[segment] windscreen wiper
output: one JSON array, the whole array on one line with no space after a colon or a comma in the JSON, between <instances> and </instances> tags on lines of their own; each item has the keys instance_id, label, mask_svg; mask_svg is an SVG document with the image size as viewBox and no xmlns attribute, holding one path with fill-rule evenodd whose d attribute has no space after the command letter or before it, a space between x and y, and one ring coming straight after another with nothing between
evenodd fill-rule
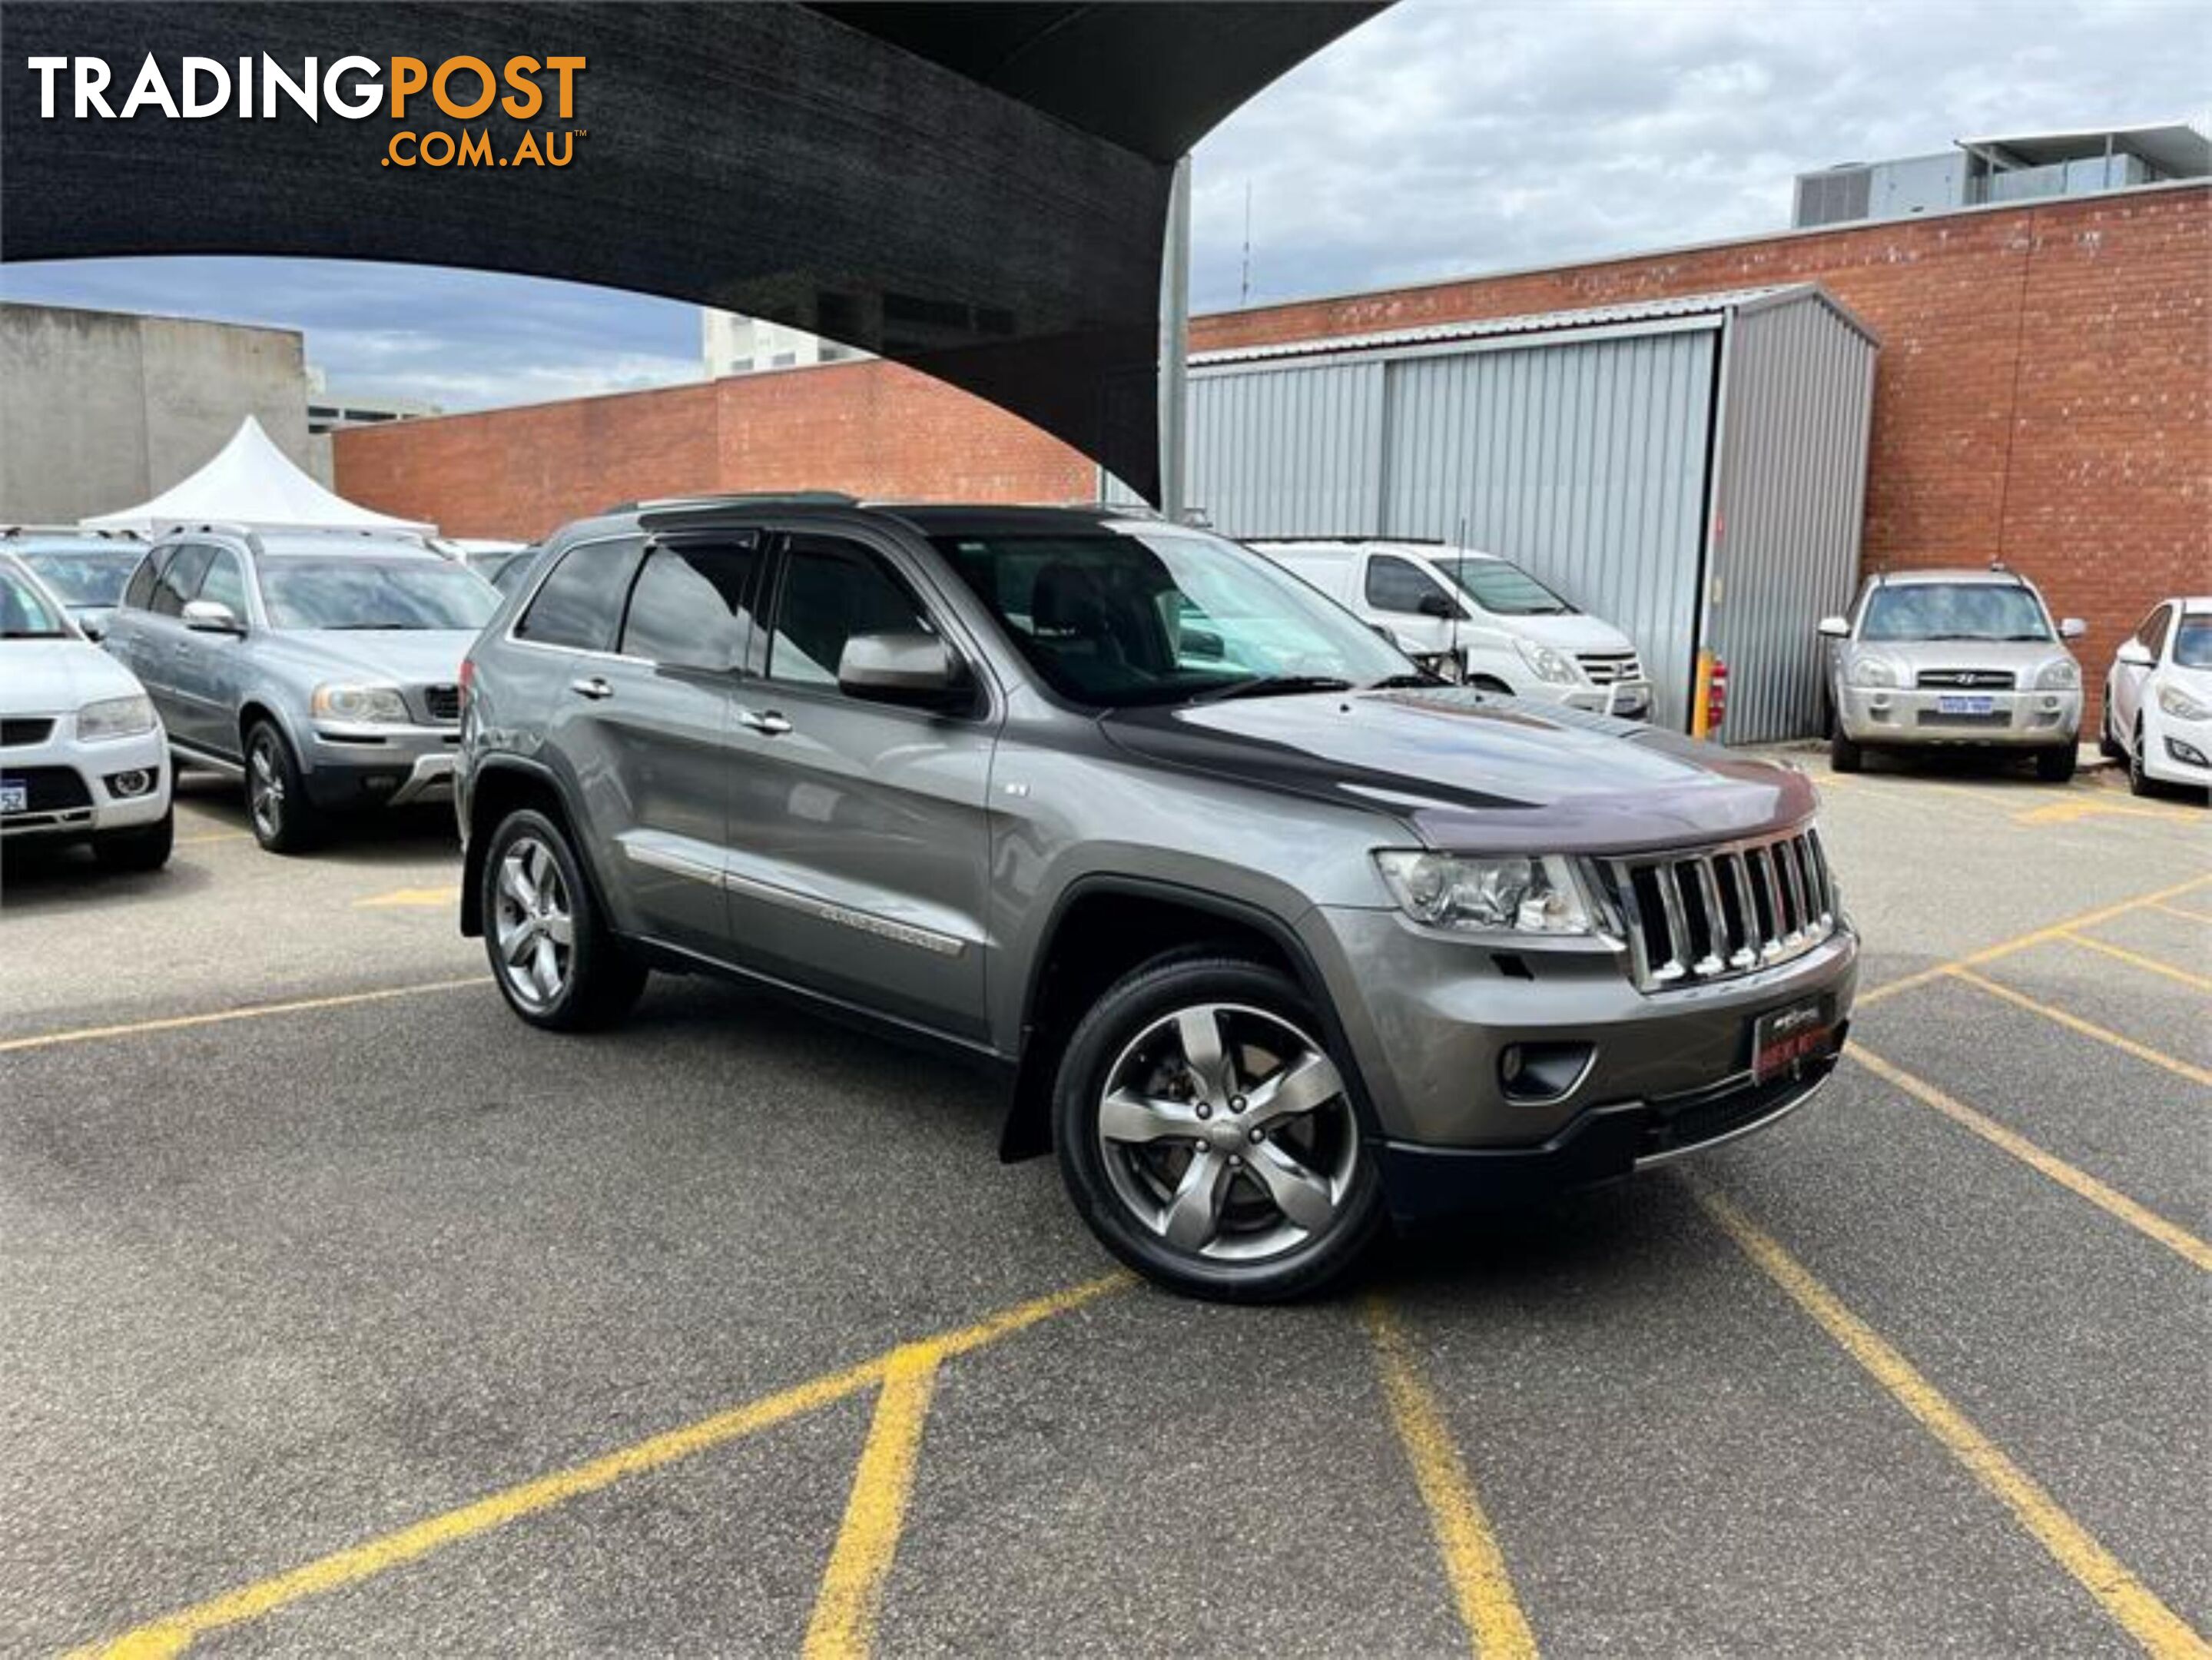
<instances>
[{"instance_id":1,"label":"windscreen wiper","mask_svg":"<svg viewBox=\"0 0 2212 1660\"><path fill-rule=\"evenodd\" d=\"M1224 688L1200 695L1193 702L1217 702L1251 696L1349 690L1354 688L1352 681L1339 677L1305 675L1267 675L1234 683Z\"/></svg>"}]
</instances>

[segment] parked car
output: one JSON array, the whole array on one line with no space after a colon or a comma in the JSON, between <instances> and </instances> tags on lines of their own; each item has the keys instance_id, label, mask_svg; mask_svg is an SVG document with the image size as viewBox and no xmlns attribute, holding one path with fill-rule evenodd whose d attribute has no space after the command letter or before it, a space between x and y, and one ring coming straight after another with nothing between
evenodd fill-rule
<instances>
[{"instance_id":1,"label":"parked car","mask_svg":"<svg viewBox=\"0 0 2212 1660\"><path fill-rule=\"evenodd\" d=\"M143 871L163 866L172 851L173 823L164 733L150 700L130 673L93 645L70 620L64 605L13 552L0 550L0 841L88 842L98 862L111 869Z\"/></svg>"},{"instance_id":2,"label":"parked car","mask_svg":"<svg viewBox=\"0 0 2212 1660\"><path fill-rule=\"evenodd\" d=\"M617 1020L653 969L728 974L982 1061L1012 1082L1004 1155L1055 1150L1073 1201L1109 1250L1172 1287L1239 1300L1288 1297L1345 1272L1384 1223L1616 1177L1767 1125L1803 1103L1834 1065L1850 1009L1856 960L1801 772L1629 724L1559 718L1429 678L1360 621L1266 559L1200 529L1059 508L892 508L737 498L643 504L565 528L469 654L456 800L465 844L460 925L482 938L505 1000L530 1025L567 1031Z\"/></svg>"},{"instance_id":3,"label":"parked car","mask_svg":"<svg viewBox=\"0 0 2212 1660\"><path fill-rule=\"evenodd\" d=\"M100 639L124 586L144 554L146 544L131 532L89 532L67 526L48 527L17 526L0 532L0 547L21 558L49 592L68 609L72 619L88 639Z\"/></svg>"},{"instance_id":4,"label":"parked car","mask_svg":"<svg viewBox=\"0 0 2212 1660\"><path fill-rule=\"evenodd\" d=\"M459 733L459 665L474 635L496 608L499 595L480 578L415 542L362 534L288 533L211 526L178 532L155 543L126 587L106 643L140 678L161 713L177 757L242 777L252 831L264 848L289 854L314 847L336 814L434 798L449 787Z\"/></svg>"},{"instance_id":5,"label":"parked car","mask_svg":"<svg viewBox=\"0 0 2212 1660\"><path fill-rule=\"evenodd\" d=\"M1428 542L1261 539L1247 543L1388 633L1414 660L1450 678L1492 691L1641 721L1650 714L1652 692L1633 643L1616 628L1581 611L1512 562L1494 555Z\"/></svg>"},{"instance_id":6,"label":"parked car","mask_svg":"<svg viewBox=\"0 0 2212 1660\"><path fill-rule=\"evenodd\" d=\"M2177 785L2212 792L2212 597L2166 599L2154 608L2133 635L2119 647L2106 679L2100 737L2105 753L2128 764L2130 788L2138 795L2151 794L2157 785Z\"/></svg>"},{"instance_id":7,"label":"parked car","mask_svg":"<svg viewBox=\"0 0 2212 1660\"><path fill-rule=\"evenodd\" d=\"M471 552L465 557L468 567L493 585L503 595L510 593L526 580L540 550L535 544L517 548Z\"/></svg>"},{"instance_id":8,"label":"parked car","mask_svg":"<svg viewBox=\"0 0 2212 1660\"><path fill-rule=\"evenodd\" d=\"M2039 591L2024 577L1996 565L1982 570L1934 570L1876 575L1868 580L1851 616L1823 618L1818 632L1833 642L1828 672L1832 718L1831 761L1837 772L1857 772L1867 753L1936 747L1999 751L2033 757L2040 779L2062 783L2075 773L2082 702L2081 666L2063 643L2086 632L2079 618L2055 623Z\"/></svg>"}]
</instances>

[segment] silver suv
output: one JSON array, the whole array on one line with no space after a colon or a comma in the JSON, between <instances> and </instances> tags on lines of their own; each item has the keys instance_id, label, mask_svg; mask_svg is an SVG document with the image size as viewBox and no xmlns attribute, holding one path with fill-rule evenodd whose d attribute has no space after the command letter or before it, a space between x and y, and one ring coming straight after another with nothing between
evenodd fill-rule
<instances>
[{"instance_id":1,"label":"silver suv","mask_svg":"<svg viewBox=\"0 0 2212 1660\"><path fill-rule=\"evenodd\" d=\"M1982 570L1935 570L1877 575L1869 579L1851 617L1827 617L1818 632L1834 642L1829 668L1832 765L1839 773L1859 771L1867 751L1931 746L1989 748L2033 757L2039 778L2062 783L2075 775L2082 704L2081 666L2062 642L2086 632L2079 618L2055 624L2039 592L2025 578L1996 566Z\"/></svg>"},{"instance_id":2,"label":"silver suv","mask_svg":"<svg viewBox=\"0 0 2212 1660\"><path fill-rule=\"evenodd\" d=\"M1103 513L737 498L647 503L566 528L469 654L457 799L466 849L461 915L516 1014L542 1028L580 1029L621 1017L652 970L726 974L791 994L826 1012L973 1057L1007 1080L1005 1157L1054 1150L1073 1203L1111 1251L1177 1289L1241 1300L1292 1296L1345 1271L1382 1226L1622 1176L1767 1125L1804 1102L1834 1065L1852 1003L1857 943L1839 908L1803 775L1596 714L1498 699L1431 680L1349 612L1259 556L1202 531Z\"/></svg>"},{"instance_id":3,"label":"silver suv","mask_svg":"<svg viewBox=\"0 0 2212 1660\"><path fill-rule=\"evenodd\" d=\"M478 576L417 543L350 533L276 532L204 525L157 541L125 587L104 642L145 684L179 760L225 770L243 778L252 832L264 848L289 854L316 846L337 814L438 797L449 787L459 732L459 670L464 652L497 606L499 594Z\"/></svg>"}]
</instances>

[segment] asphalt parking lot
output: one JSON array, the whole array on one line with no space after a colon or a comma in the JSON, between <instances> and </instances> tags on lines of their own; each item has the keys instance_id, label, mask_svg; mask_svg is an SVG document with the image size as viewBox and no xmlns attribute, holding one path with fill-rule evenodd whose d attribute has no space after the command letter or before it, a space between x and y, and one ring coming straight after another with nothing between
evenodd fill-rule
<instances>
[{"instance_id":1,"label":"asphalt parking lot","mask_svg":"<svg viewBox=\"0 0 2212 1660\"><path fill-rule=\"evenodd\" d=\"M1824 781L1829 848L1868 946L1855 1054L1823 1098L1777 1129L1627 1187L1392 1250L1349 1296L1278 1310L1192 1304L1112 1276L1044 1163L996 1164L997 1099L969 1074L701 981L657 981L629 1027L596 1039L537 1035L507 1015L453 920L455 849L435 813L302 861L259 853L227 787L187 777L173 866L143 879L9 855L0 949L0 1651L163 1653L1202 1653L2203 1654L2212 1622L2212 818L2190 803L2137 801L2103 782L1875 773Z\"/></svg>"}]
</instances>

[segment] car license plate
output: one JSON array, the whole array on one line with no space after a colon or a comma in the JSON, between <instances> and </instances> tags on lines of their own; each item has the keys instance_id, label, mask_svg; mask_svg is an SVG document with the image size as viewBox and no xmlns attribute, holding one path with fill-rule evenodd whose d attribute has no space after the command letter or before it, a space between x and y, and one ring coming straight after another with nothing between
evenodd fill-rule
<instances>
[{"instance_id":1,"label":"car license plate","mask_svg":"<svg viewBox=\"0 0 2212 1660\"><path fill-rule=\"evenodd\" d=\"M1754 1024L1753 1067L1753 1081L1762 1081L1790 1071L1804 1061L1824 1054L1831 1045L1833 1026L1824 1000L1816 1000L1782 1007L1759 1016Z\"/></svg>"},{"instance_id":2,"label":"car license plate","mask_svg":"<svg viewBox=\"0 0 2212 1660\"><path fill-rule=\"evenodd\" d=\"M0 782L0 814L12 814L27 811L28 806L28 787L26 783L11 781Z\"/></svg>"},{"instance_id":3,"label":"car license plate","mask_svg":"<svg viewBox=\"0 0 2212 1660\"><path fill-rule=\"evenodd\" d=\"M1992 696L1984 695L1941 695L1937 700L1938 713L1948 714L1967 715L1985 715L1995 712L1995 701Z\"/></svg>"}]
</instances>

